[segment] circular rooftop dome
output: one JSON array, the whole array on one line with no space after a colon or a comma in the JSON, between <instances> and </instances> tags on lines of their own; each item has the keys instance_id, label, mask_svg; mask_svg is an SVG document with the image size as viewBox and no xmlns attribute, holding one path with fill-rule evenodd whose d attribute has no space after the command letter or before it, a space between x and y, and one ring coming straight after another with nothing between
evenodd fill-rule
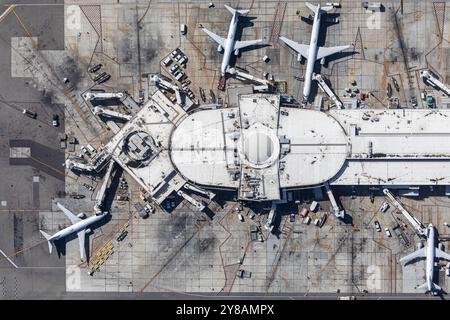
<instances>
[{"instance_id":1,"label":"circular rooftop dome","mask_svg":"<svg viewBox=\"0 0 450 320\"><path fill-rule=\"evenodd\" d=\"M148 133L141 131L133 131L125 138L124 143L124 150L131 159L135 161L143 161L149 158L153 153L152 144L153 146L153 139Z\"/></svg>"},{"instance_id":2,"label":"circular rooftop dome","mask_svg":"<svg viewBox=\"0 0 450 320\"><path fill-rule=\"evenodd\" d=\"M278 138L275 136L274 131L266 127L259 123L257 123L249 128L242 131L242 134L238 146L240 150L241 157L247 165L256 168L263 168L271 165L278 158L280 149Z\"/></svg>"}]
</instances>

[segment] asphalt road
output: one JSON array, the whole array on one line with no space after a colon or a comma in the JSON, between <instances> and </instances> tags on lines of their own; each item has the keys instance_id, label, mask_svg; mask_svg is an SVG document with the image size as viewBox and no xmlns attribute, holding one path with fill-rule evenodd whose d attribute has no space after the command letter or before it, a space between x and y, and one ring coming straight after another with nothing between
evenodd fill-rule
<instances>
[{"instance_id":1,"label":"asphalt road","mask_svg":"<svg viewBox=\"0 0 450 320\"><path fill-rule=\"evenodd\" d=\"M0 299L37 298L50 295L55 299L65 293L65 259L58 259L56 255L49 256L47 244L43 242L39 232L39 211L48 211L51 207L51 200L64 192L64 171L61 164L64 160L64 154L59 146L58 133L64 131L64 114L62 106L54 104L33 86L30 78L11 78L11 37L21 37L25 35L14 14L9 14L0 24L0 177L0 250L11 259L12 264L0 254ZM19 0L16 12L33 36L37 36L41 48L47 50L64 50L63 6L44 6L40 5L19 7L24 1ZM31 158L19 160L10 158L10 146L27 146L31 148ZM24 107L37 113L37 119L29 118L20 113ZM51 123L53 114L59 114L61 126L55 129ZM1 1L1 7L6 9L6 1ZM44 3L40 0L26 3Z\"/></svg>"}]
</instances>

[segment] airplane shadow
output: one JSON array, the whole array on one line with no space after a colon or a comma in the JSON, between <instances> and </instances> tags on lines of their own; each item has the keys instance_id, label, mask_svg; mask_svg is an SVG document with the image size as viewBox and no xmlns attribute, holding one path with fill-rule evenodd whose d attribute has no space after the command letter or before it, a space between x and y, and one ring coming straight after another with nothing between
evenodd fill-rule
<instances>
[{"instance_id":1,"label":"airplane shadow","mask_svg":"<svg viewBox=\"0 0 450 320\"><path fill-rule=\"evenodd\" d=\"M120 179L123 173L123 168L116 164L116 168L114 172L112 174L112 179L111 179L109 187L107 187L103 204L102 210L105 211L110 211L118 188L119 187Z\"/></svg>"}]
</instances>

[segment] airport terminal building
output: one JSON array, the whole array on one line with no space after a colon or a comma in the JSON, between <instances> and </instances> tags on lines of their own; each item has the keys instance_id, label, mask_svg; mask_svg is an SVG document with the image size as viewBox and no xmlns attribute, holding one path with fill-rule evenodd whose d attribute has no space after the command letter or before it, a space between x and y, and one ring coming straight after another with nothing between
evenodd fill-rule
<instances>
[{"instance_id":1,"label":"airport terminal building","mask_svg":"<svg viewBox=\"0 0 450 320\"><path fill-rule=\"evenodd\" d=\"M157 91L149 101L116 135L105 148L114 159L123 167L160 203L173 191L178 191L187 182L198 186L238 190L238 199L251 201L280 200L283 189L299 189L320 186L324 184L339 185L415 186L426 185L450 185L450 177L446 174L450 168L450 129L447 124L450 112L445 110L394 109L390 110L348 109L333 109L328 112L283 106L277 94L239 94L237 107L201 110L188 113Z\"/></svg>"}]
</instances>

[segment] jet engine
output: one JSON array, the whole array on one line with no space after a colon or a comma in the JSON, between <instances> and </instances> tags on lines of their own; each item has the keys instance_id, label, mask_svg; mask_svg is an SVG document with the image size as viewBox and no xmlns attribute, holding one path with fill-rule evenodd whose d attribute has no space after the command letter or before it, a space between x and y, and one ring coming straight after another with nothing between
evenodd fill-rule
<instances>
[{"instance_id":1,"label":"jet engine","mask_svg":"<svg viewBox=\"0 0 450 320\"><path fill-rule=\"evenodd\" d=\"M79 213L77 216L78 218L83 219L87 216L83 213Z\"/></svg>"},{"instance_id":2,"label":"jet engine","mask_svg":"<svg viewBox=\"0 0 450 320\"><path fill-rule=\"evenodd\" d=\"M303 55L299 54L297 56L297 61L300 62L302 61L302 56Z\"/></svg>"},{"instance_id":3,"label":"jet engine","mask_svg":"<svg viewBox=\"0 0 450 320\"><path fill-rule=\"evenodd\" d=\"M222 52L223 48L222 45L218 45L217 50L218 52Z\"/></svg>"},{"instance_id":4,"label":"jet engine","mask_svg":"<svg viewBox=\"0 0 450 320\"><path fill-rule=\"evenodd\" d=\"M89 228L85 229L85 234L89 234L93 231Z\"/></svg>"},{"instance_id":5,"label":"jet engine","mask_svg":"<svg viewBox=\"0 0 450 320\"><path fill-rule=\"evenodd\" d=\"M321 57L320 64L323 65L327 62L326 61L324 56L322 59Z\"/></svg>"},{"instance_id":6,"label":"jet engine","mask_svg":"<svg viewBox=\"0 0 450 320\"><path fill-rule=\"evenodd\" d=\"M234 55L237 56L239 55L239 49L237 49L234 51Z\"/></svg>"}]
</instances>

